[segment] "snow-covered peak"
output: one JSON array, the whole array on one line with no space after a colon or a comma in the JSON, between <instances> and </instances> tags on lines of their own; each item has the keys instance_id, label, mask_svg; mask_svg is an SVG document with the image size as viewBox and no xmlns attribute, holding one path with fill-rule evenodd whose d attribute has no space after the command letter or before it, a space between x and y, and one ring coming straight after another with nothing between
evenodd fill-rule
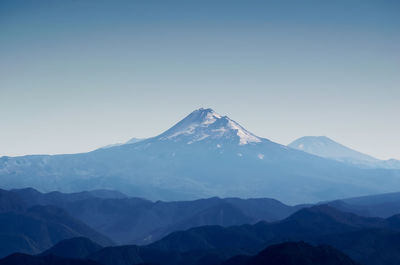
<instances>
[{"instance_id":1,"label":"snow-covered peak","mask_svg":"<svg viewBox=\"0 0 400 265\"><path fill-rule=\"evenodd\" d=\"M213 109L209 108L207 109L201 108L199 109L194 111L185 118L185 120L187 119L201 124L204 125L206 125L214 123L217 119L221 119L223 117L222 116L215 112Z\"/></svg>"},{"instance_id":2,"label":"snow-covered peak","mask_svg":"<svg viewBox=\"0 0 400 265\"><path fill-rule=\"evenodd\" d=\"M226 116L222 116L209 108L207 109L201 108L194 111L174 126L156 138L159 140L185 141L189 144L207 139L221 139L235 141L240 145L251 143L261 142L262 139L249 132L236 122Z\"/></svg>"}]
</instances>

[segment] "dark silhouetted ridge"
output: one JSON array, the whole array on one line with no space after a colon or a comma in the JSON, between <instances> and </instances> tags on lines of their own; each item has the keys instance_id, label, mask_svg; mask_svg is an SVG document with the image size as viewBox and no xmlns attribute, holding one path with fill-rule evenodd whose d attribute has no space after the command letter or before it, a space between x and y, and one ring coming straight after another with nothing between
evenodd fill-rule
<instances>
[{"instance_id":1,"label":"dark silhouetted ridge","mask_svg":"<svg viewBox=\"0 0 400 265\"><path fill-rule=\"evenodd\" d=\"M270 246L253 257L242 257L244 256L235 257L222 264L224 265L297 265L354 265L358 264L341 252L329 246L315 246L302 242L288 242L281 244Z\"/></svg>"},{"instance_id":2,"label":"dark silhouetted ridge","mask_svg":"<svg viewBox=\"0 0 400 265\"><path fill-rule=\"evenodd\" d=\"M97 251L103 248L102 246L94 242L87 238L83 237L78 237L76 238L66 239L59 242L55 245L49 249L40 254L44 256L52 255L60 257L69 258L84 258Z\"/></svg>"},{"instance_id":3,"label":"dark silhouetted ridge","mask_svg":"<svg viewBox=\"0 0 400 265\"><path fill-rule=\"evenodd\" d=\"M9 256L5 258L0 260L0 265L102 265L102 264L91 260L73 259L57 257L58 256L33 256L25 254L17 253Z\"/></svg>"}]
</instances>

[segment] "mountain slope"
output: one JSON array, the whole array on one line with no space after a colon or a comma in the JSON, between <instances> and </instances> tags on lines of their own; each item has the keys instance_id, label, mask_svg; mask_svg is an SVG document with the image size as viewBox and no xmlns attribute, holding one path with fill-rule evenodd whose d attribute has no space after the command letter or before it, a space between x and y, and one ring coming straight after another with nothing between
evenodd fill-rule
<instances>
[{"instance_id":1,"label":"mountain slope","mask_svg":"<svg viewBox=\"0 0 400 265\"><path fill-rule=\"evenodd\" d=\"M351 164L365 167L370 168L379 168L396 169L400 169L400 161L394 160L395 159L387 160L380 160L368 155L359 152L345 146L325 136L306 136L298 139L289 144L288 147L303 151L314 155L339 161Z\"/></svg>"},{"instance_id":2,"label":"mountain slope","mask_svg":"<svg viewBox=\"0 0 400 265\"><path fill-rule=\"evenodd\" d=\"M221 116L210 109L198 109L170 129L158 136L135 143L97 150L92 152L72 155L5 157L0 158L0 185L5 188L21 188L29 186L45 191L59 190L68 192L97 189L112 189L121 191L129 195L157 200L184 200L216 196L223 197L273 197L285 202L295 204L377 193L392 192L400 185L400 171L379 169L370 170L362 169L312 155L278 144L252 134L237 123L225 116Z\"/></svg>"},{"instance_id":3,"label":"mountain slope","mask_svg":"<svg viewBox=\"0 0 400 265\"><path fill-rule=\"evenodd\" d=\"M17 211L23 211L27 206L23 198L13 192L0 189L0 213L4 212Z\"/></svg>"},{"instance_id":4,"label":"mountain slope","mask_svg":"<svg viewBox=\"0 0 400 265\"><path fill-rule=\"evenodd\" d=\"M123 145L128 144L133 144L141 141L145 139L135 138L131 138L131 139L127 141L124 143L120 143L110 144L102 147L99 149L105 149L109 148Z\"/></svg>"}]
</instances>

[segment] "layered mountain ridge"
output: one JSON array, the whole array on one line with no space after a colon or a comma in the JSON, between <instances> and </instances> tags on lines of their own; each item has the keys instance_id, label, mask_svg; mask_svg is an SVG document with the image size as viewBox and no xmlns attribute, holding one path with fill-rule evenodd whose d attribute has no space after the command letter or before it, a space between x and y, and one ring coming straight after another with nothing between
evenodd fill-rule
<instances>
[{"instance_id":1,"label":"layered mountain ridge","mask_svg":"<svg viewBox=\"0 0 400 265\"><path fill-rule=\"evenodd\" d=\"M272 262L276 258L280 261L276 264L283 264L303 260L312 264L326 264L332 258L332 264L339 264L344 260L347 265L349 261L340 251L352 259L365 265L394 265L399 263L400 221L399 208L393 208L392 216L383 218L363 216L353 213L365 209L384 208L400 201L398 194L385 194L368 197L352 198L341 201L339 206L336 201L310 207L305 205L295 208L286 206L272 199L255 199L247 200L231 198L223 199L215 198L186 202L152 202L136 198L123 197L119 194L108 191L106 198L102 192L89 192L66 194L55 192L43 194L30 189L8 191L0 190L0 218L3 222L0 231L0 257L19 251L39 255L13 254L1 260L0 264L83 264L89 262L106 265L127 265L147 263L164 265L195 264L213 265L220 264L248 264L254 254L260 258L261 263ZM152 230L144 229L140 224L147 223L151 228L161 227L151 221L156 219L168 226L174 223L169 233L148 245L130 245L103 247L106 238L87 227L84 223L100 231L106 222L132 238L137 233L129 234L128 231L143 231L149 236L153 234ZM299 241L307 242L313 245L326 244L340 250L331 252L332 256L328 260L320 259L324 253L313 256L313 251L317 249ZM29 245L12 239L20 237L22 232ZM278 213L282 213L274 222L265 222ZM267 254L270 247L280 251ZM317 248L329 251L330 247ZM103 233L113 238L113 234Z\"/></svg>"},{"instance_id":2,"label":"layered mountain ridge","mask_svg":"<svg viewBox=\"0 0 400 265\"><path fill-rule=\"evenodd\" d=\"M300 210L291 216L281 221L272 223L260 222L253 225L245 225L225 227L217 226L202 226L172 233L158 241L146 246L127 245L102 248L89 240L82 238L75 238L61 241L51 248L42 253L39 257L47 259L53 255L62 258L78 259L82 262L90 260L105 265L159 264L163 265L198 264L211 265L220 264L227 265L290 264L355 264L359 263L365 265L394 265L399 263L400 259L399 250L400 220L397 215L387 219L377 218L367 218L340 211L326 205L322 205ZM0 260L0 264L8 264L17 259L23 258L29 260L30 256L15 254ZM44 260L41 264L51 264Z\"/></svg>"}]
</instances>

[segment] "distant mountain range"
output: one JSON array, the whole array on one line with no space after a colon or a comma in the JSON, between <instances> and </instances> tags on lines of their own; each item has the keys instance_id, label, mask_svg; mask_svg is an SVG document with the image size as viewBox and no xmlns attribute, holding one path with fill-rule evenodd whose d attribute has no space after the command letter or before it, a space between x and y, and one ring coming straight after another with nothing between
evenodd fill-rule
<instances>
[{"instance_id":1,"label":"distant mountain range","mask_svg":"<svg viewBox=\"0 0 400 265\"><path fill-rule=\"evenodd\" d=\"M361 217L353 214L340 211L325 205L302 209L280 222L270 223L261 222L253 225L234 226L225 228L218 226L206 226L194 228L184 231L175 232L152 244L144 247L126 246L105 248L87 257L91 259L104 262L111 265L111 261L119 260L131 253L132 259L119 264L132 264L146 262L164 264L179 264L178 260L193 259L187 264L199 264L199 260L210 262L201 264L213 264L237 255L254 255L266 247L277 243L302 240L314 244L328 244L342 251L347 255L364 265L374 265L381 264L392 265L400 263L399 247L400 237L400 219L398 215L387 219ZM170 257L163 261L167 257L162 253L168 253Z\"/></svg>"},{"instance_id":2,"label":"distant mountain range","mask_svg":"<svg viewBox=\"0 0 400 265\"><path fill-rule=\"evenodd\" d=\"M273 199L262 198L258 199L245 199L231 198L221 199L217 197L192 201L164 202L160 201L154 202L138 198L127 198L117 192L107 191L101 191L83 192L68 194L58 192L42 193L30 188L20 190L4 191L4 196L0 197L8 201L19 200L20 202L14 208L22 204L27 207L40 206L52 206L63 209L70 215L87 224L101 233L109 237L115 242L121 244L147 244L153 242L174 231L205 225L215 225L228 226L255 223L262 220L269 221L276 221L287 217L304 206L289 206Z\"/></svg>"},{"instance_id":3,"label":"distant mountain range","mask_svg":"<svg viewBox=\"0 0 400 265\"><path fill-rule=\"evenodd\" d=\"M117 244L137 244L142 245L152 243L173 232L206 225L218 225L224 227L246 224L254 224L260 221L275 222L286 218L301 209L310 205L289 206L275 200L266 198L254 199L224 198L226 199L213 198L190 201L168 202L159 201L153 202L144 199L128 197L118 192L108 191L99 191L83 192L67 194L58 192L42 193L30 188L19 190L5 191L0 190L0 212L15 215L20 218L26 214L27 209L57 209L54 213L61 213L74 219L78 222L83 223L107 237ZM338 200L319 203L331 206L345 212L350 212L367 217L381 217L386 218L400 213L400 193L393 193ZM58 238L60 239L68 238L74 235L83 235L104 245L108 242L84 233L81 232ZM8 254L18 250L24 251L24 246L17 244L10 248ZM3 229L3 234L0 230L0 244L7 242L7 237L2 239L2 235L12 235ZM43 246L24 252L29 253L37 253Z\"/></svg>"},{"instance_id":4,"label":"distant mountain range","mask_svg":"<svg viewBox=\"0 0 400 265\"><path fill-rule=\"evenodd\" d=\"M294 141L288 145L289 147L322 157L332 159L349 164L363 167L368 168L377 168L396 169L400 169L400 161L394 159L384 160L380 160L371 156L361 153L345 146L325 136L306 136L298 139Z\"/></svg>"},{"instance_id":5,"label":"distant mountain range","mask_svg":"<svg viewBox=\"0 0 400 265\"><path fill-rule=\"evenodd\" d=\"M61 241L35 257L22 254L14 254L0 260L0 264L84 264L123 265L151 264L170 265L224 265L293 264L352 264L375 265L396 265L400 263L400 215L395 215L387 219L363 217L350 213L341 211L327 205L320 205L302 209L280 221L271 223L261 222L251 225L247 224L238 226L223 227L219 226L202 226L182 231L176 231L153 243L145 246L130 245L107 247L103 248L90 240L80 237ZM66 258L70 263L64 263ZM61 263L54 263L55 259Z\"/></svg>"},{"instance_id":6,"label":"distant mountain range","mask_svg":"<svg viewBox=\"0 0 400 265\"><path fill-rule=\"evenodd\" d=\"M393 215L400 213L400 191L395 193L391 193L374 195L337 200L329 202L323 202L323 204L328 204L336 208L344 211L356 213L356 214L368 217L378 217L387 218Z\"/></svg>"},{"instance_id":7,"label":"distant mountain range","mask_svg":"<svg viewBox=\"0 0 400 265\"><path fill-rule=\"evenodd\" d=\"M104 189L118 190L128 195L154 200L189 200L214 196L225 197L269 197L278 199L286 203L296 204L356 196L397 191L400 186L400 170L376 168L372 169L317 156L269 141L253 134L231 119L218 114L211 109L200 109L193 112L174 126L160 135L137 142L99 149L88 153L65 155L39 155L16 157L0 157L0 186L7 189L31 187L44 191L78 192L83 190Z\"/></svg>"}]
</instances>

